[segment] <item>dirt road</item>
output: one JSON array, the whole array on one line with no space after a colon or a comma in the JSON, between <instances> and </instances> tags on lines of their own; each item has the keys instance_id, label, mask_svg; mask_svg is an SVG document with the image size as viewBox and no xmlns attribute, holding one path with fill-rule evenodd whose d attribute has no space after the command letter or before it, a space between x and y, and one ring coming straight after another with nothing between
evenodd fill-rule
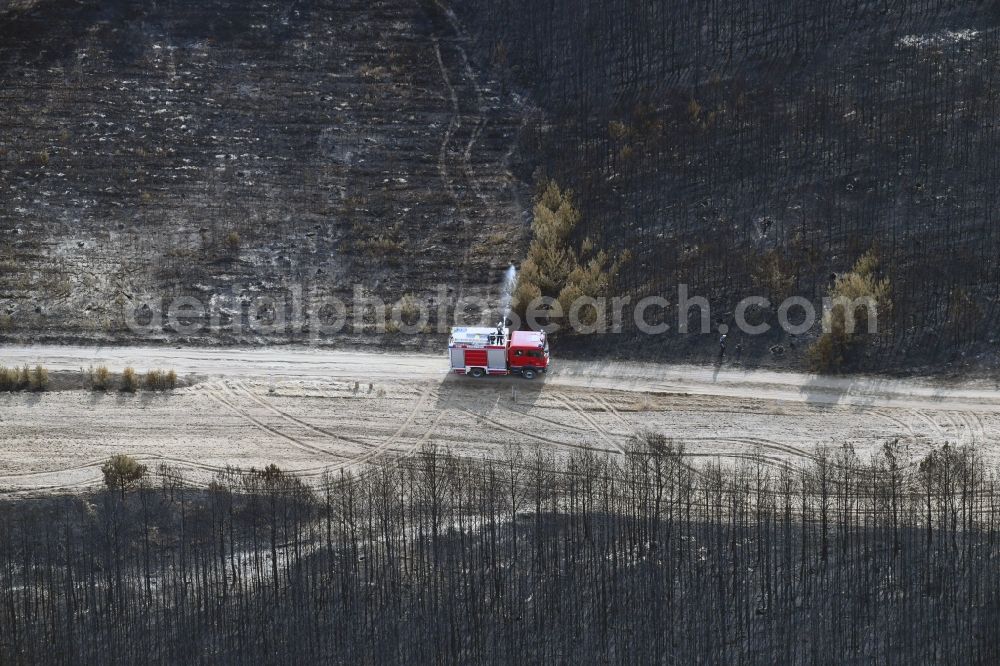
<instances>
[{"instance_id":1,"label":"dirt road","mask_svg":"<svg viewBox=\"0 0 1000 666\"><path fill-rule=\"evenodd\" d=\"M1000 451L1000 388L982 383L962 386L875 378L821 378L805 374L743 371L737 368L555 361L552 374L534 382L513 378L475 380L447 376L445 356L277 348L257 349L92 348L60 347L0 347L0 365L44 364L52 370L72 370L105 363L115 372L130 364L138 370L169 367L196 382L169 395L65 391L36 394L0 394L0 491L22 493L86 487L100 482L99 465L114 453L129 453L154 466L161 462L178 467L191 479L207 478L227 465L260 466L273 462L311 478L387 456L405 455L430 440L475 456L495 455L511 444L548 447L557 453L585 449L618 453L637 432L654 429L683 442L692 456L735 459L760 454L774 464L802 464L820 447L852 444L862 455L891 439L901 439L916 456L945 441L980 445L991 459Z\"/></svg>"}]
</instances>

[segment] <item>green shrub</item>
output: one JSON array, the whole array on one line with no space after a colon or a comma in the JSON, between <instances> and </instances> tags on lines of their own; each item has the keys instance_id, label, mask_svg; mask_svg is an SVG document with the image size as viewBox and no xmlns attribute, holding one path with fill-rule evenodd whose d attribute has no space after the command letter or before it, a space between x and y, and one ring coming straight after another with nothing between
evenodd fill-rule
<instances>
[{"instance_id":1,"label":"green shrub","mask_svg":"<svg viewBox=\"0 0 1000 666\"><path fill-rule=\"evenodd\" d=\"M273 483L281 480L285 477L285 473L276 464L272 463L260 470L251 467L251 474L254 474L267 483Z\"/></svg>"},{"instance_id":2,"label":"green shrub","mask_svg":"<svg viewBox=\"0 0 1000 666\"><path fill-rule=\"evenodd\" d=\"M130 456L119 454L111 457L102 467L104 481L109 490L119 490L123 499L127 490L137 485L145 476L148 468Z\"/></svg>"},{"instance_id":3,"label":"green shrub","mask_svg":"<svg viewBox=\"0 0 1000 666\"><path fill-rule=\"evenodd\" d=\"M89 377L91 388L98 391L107 391L110 387L110 372L107 366L102 365L95 368L97 369L91 368L89 372Z\"/></svg>"},{"instance_id":4,"label":"green shrub","mask_svg":"<svg viewBox=\"0 0 1000 666\"><path fill-rule=\"evenodd\" d=\"M31 370L28 382L30 389L34 391L43 391L47 389L49 384L49 374L46 368L39 364L32 370Z\"/></svg>"},{"instance_id":5,"label":"green shrub","mask_svg":"<svg viewBox=\"0 0 1000 666\"><path fill-rule=\"evenodd\" d=\"M14 391L19 390L19 373L17 369L0 366L0 391Z\"/></svg>"},{"instance_id":6,"label":"green shrub","mask_svg":"<svg viewBox=\"0 0 1000 666\"><path fill-rule=\"evenodd\" d=\"M864 335L882 334L892 307L889 278L879 278L876 274L879 263L878 255L874 250L870 250L859 258L851 271L837 278L828 296L834 300L834 306L823 313L824 334L808 349L807 357L812 370L818 372L838 372L849 362L865 344ZM877 332L864 328L864 334L858 330L868 322L868 302L874 303L877 309ZM844 304L836 305L837 300L851 304L850 311ZM848 324L853 321L853 327Z\"/></svg>"},{"instance_id":7,"label":"green shrub","mask_svg":"<svg viewBox=\"0 0 1000 666\"><path fill-rule=\"evenodd\" d=\"M764 291L772 304L779 304L791 295L795 282L794 272L782 255L780 251L772 249L764 253L753 267L751 276L755 287Z\"/></svg>"},{"instance_id":8,"label":"green shrub","mask_svg":"<svg viewBox=\"0 0 1000 666\"><path fill-rule=\"evenodd\" d=\"M405 250L405 243L401 241L381 233L369 238L357 241L356 245L360 251L365 253L374 257L387 257L399 254Z\"/></svg>"},{"instance_id":9,"label":"green shrub","mask_svg":"<svg viewBox=\"0 0 1000 666\"><path fill-rule=\"evenodd\" d=\"M232 231L226 236L225 243L225 248L230 255L235 256L239 254L241 247L241 239L240 234L236 231Z\"/></svg>"},{"instance_id":10,"label":"green shrub","mask_svg":"<svg viewBox=\"0 0 1000 666\"><path fill-rule=\"evenodd\" d=\"M401 300L400 305L400 315L404 322L409 324L419 319L422 313L417 297L410 293L406 293Z\"/></svg>"},{"instance_id":11,"label":"green shrub","mask_svg":"<svg viewBox=\"0 0 1000 666\"><path fill-rule=\"evenodd\" d=\"M171 390L175 388L177 379L176 374L173 370L167 371L159 369L154 369L147 372L144 379L144 387L149 390L160 391Z\"/></svg>"},{"instance_id":12,"label":"green shrub","mask_svg":"<svg viewBox=\"0 0 1000 666\"><path fill-rule=\"evenodd\" d=\"M158 370L150 370L145 374L144 381L144 387L148 390L159 390L162 384L162 373Z\"/></svg>"},{"instance_id":13,"label":"green shrub","mask_svg":"<svg viewBox=\"0 0 1000 666\"><path fill-rule=\"evenodd\" d=\"M139 379L135 369L130 366L124 369L121 376L121 391L126 392L133 393L139 388Z\"/></svg>"},{"instance_id":14,"label":"green shrub","mask_svg":"<svg viewBox=\"0 0 1000 666\"><path fill-rule=\"evenodd\" d=\"M557 183L551 180L536 198L532 224L533 236L528 255L522 265L513 299L519 315L523 318L528 305L540 296L558 299L565 317L574 301L582 297L599 298L607 295L610 285L629 256L627 252L613 260L605 251L596 249L593 241L587 237L577 250L571 243L572 236L582 217L574 204L572 191L560 189ZM596 321L595 313L589 313L581 317L581 323L592 326Z\"/></svg>"}]
</instances>

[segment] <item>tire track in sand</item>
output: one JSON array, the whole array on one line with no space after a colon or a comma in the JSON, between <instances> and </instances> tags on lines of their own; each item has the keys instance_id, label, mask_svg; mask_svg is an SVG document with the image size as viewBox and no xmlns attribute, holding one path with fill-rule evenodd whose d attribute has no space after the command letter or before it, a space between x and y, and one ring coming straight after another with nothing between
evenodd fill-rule
<instances>
[{"instance_id":1,"label":"tire track in sand","mask_svg":"<svg viewBox=\"0 0 1000 666\"><path fill-rule=\"evenodd\" d=\"M328 472L341 470L348 467L365 464L387 451L410 427L418 414L423 412L427 399L435 393L433 386L429 385L420 395L404 422L391 435L376 446L369 449L358 455L350 456L336 464L317 467L311 467L300 469L296 473L306 478L316 477ZM421 440L426 440L435 427L442 414L437 417L432 425L423 435Z\"/></svg>"},{"instance_id":2,"label":"tire track in sand","mask_svg":"<svg viewBox=\"0 0 1000 666\"><path fill-rule=\"evenodd\" d=\"M600 408L607 412L624 426L627 432L632 433L628 436L634 437L640 434L638 429L621 415L619 411L614 407L612 403L603 396L593 393L589 395L591 400Z\"/></svg>"},{"instance_id":3,"label":"tire track in sand","mask_svg":"<svg viewBox=\"0 0 1000 666\"><path fill-rule=\"evenodd\" d=\"M464 413L504 431L549 445L554 446L596 452L614 453L616 454L623 452L619 449L608 449L577 444L569 442L564 442L552 439L510 426L482 414L463 407L456 407L453 409Z\"/></svg>"},{"instance_id":4,"label":"tire track in sand","mask_svg":"<svg viewBox=\"0 0 1000 666\"><path fill-rule=\"evenodd\" d=\"M936 432L939 438L946 441L948 437L939 424L936 419L932 418L923 410L909 409L908 411L918 418L931 426L932 430Z\"/></svg>"},{"instance_id":5,"label":"tire track in sand","mask_svg":"<svg viewBox=\"0 0 1000 666\"><path fill-rule=\"evenodd\" d=\"M413 408L409 413L404 421L395 432L378 445L373 448L362 455L354 458L347 464L362 464L387 451L394 443L400 439L411 426L418 415L424 411L424 407L429 397L434 393L434 389L433 385L429 385L420 395Z\"/></svg>"},{"instance_id":6,"label":"tire track in sand","mask_svg":"<svg viewBox=\"0 0 1000 666\"><path fill-rule=\"evenodd\" d=\"M817 456L797 447L780 443L770 439L755 437L696 436L683 439L701 443L712 443L716 442L734 444L740 444L782 453L795 458L811 461L817 460ZM707 456L713 456L717 454L703 454ZM686 451L684 455L690 455Z\"/></svg>"},{"instance_id":7,"label":"tire track in sand","mask_svg":"<svg viewBox=\"0 0 1000 666\"><path fill-rule=\"evenodd\" d=\"M555 393L554 397L572 411L573 411L590 424L594 431L606 442L620 453L624 454L626 452L624 447L618 442L612 440L610 435L601 428L600 425L573 401L560 393Z\"/></svg>"},{"instance_id":8,"label":"tire track in sand","mask_svg":"<svg viewBox=\"0 0 1000 666\"><path fill-rule=\"evenodd\" d=\"M406 459L413 455L416 450L430 439L432 434L436 431L439 423L446 413L445 411L439 411L433 418L427 428L419 438L415 438L414 442L400 450L395 459L400 460Z\"/></svg>"},{"instance_id":9,"label":"tire track in sand","mask_svg":"<svg viewBox=\"0 0 1000 666\"><path fill-rule=\"evenodd\" d=\"M131 456L141 463L150 463L154 461L173 464L216 474L223 472L227 468L207 464L184 458L179 458L153 453L138 453ZM100 474L87 479L71 482L17 489L0 488L0 495L23 494L30 494L40 491L55 491L99 485L104 482ZM100 469L107 461L102 459L60 469L0 475L0 480L7 479L23 479L80 472L95 469ZM193 487L198 484L185 484Z\"/></svg>"},{"instance_id":10,"label":"tire track in sand","mask_svg":"<svg viewBox=\"0 0 1000 666\"><path fill-rule=\"evenodd\" d=\"M940 414L945 421L945 429L953 432L953 438L956 444L960 444L962 439L962 431L968 429L968 426L958 421L951 412L945 411L941 411ZM937 417L935 417L935 421L937 421Z\"/></svg>"},{"instance_id":11,"label":"tire track in sand","mask_svg":"<svg viewBox=\"0 0 1000 666\"><path fill-rule=\"evenodd\" d=\"M677 440L683 444L685 440L692 441L714 441L749 445L761 450L765 449L788 455L800 459L815 460L814 456L802 449L789 445L782 444L774 440L758 437L703 437L682 437ZM695 452L685 451L682 457L717 457L733 459L755 460L759 459L770 467L783 467L791 469L792 465L784 458L753 453L732 452L718 453ZM625 419L609 400L599 394L591 394L590 399L612 415L637 437L641 435L641 431ZM688 466L688 468L697 471L694 467Z\"/></svg>"},{"instance_id":12,"label":"tire track in sand","mask_svg":"<svg viewBox=\"0 0 1000 666\"><path fill-rule=\"evenodd\" d=\"M986 442L990 442L994 440L994 437L987 432L982 416L976 412L966 412L971 421L976 425L979 431L982 441Z\"/></svg>"},{"instance_id":13,"label":"tire track in sand","mask_svg":"<svg viewBox=\"0 0 1000 666\"><path fill-rule=\"evenodd\" d=\"M894 424L904 431L912 446L918 446L918 438L914 430L910 424L894 416L884 409L875 409L871 412Z\"/></svg>"},{"instance_id":14,"label":"tire track in sand","mask_svg":"<svg viewBox=\"0 0 1000 666\"><path fill-rule=\"evenodd\" d=\"M364 447L368 445L364 442L347 437L313 425L305 421L291 415L279 409L268 400L253 393L251 389L241 382L236 382L235 386L244 395L259 405L288 421L320 435L326 436L344 442ZM227 386L228 391L235 397L231 387Z\"/></svg>"},{"instance_id":15,"label":"tire track in sand","mask_svg":"<svg viewBox=\"0 0 1000 666\"><path fill-rule=\"evenodd\" d=\"M201 389L207 396L265 432L290 443L296 448L307 451L315 455L320 455L326 457L339 457L331 452L304 442L264 423L238 407L227 400L208 384Z\"/></svg>"},{"instance_id":16,"label":"tire track in sand","mask_svg":"<svg viewBox=\"0 0 1000 666\"><path fill-rule=\"evenodd\" d=\"M504 409L519 416L539 421L549 427L555 426L556 428L575 430L581 432L589 432L588 428L560 422L556 420L534 414L524 410L516 409L503 400L499 404Z\"/></svg>"},{"instance_id":17,"label":"tire track in sand","mask_svg":"<svg viewBox=\"0 0 1000 666\"><path fill-rule=\"evenodd\" d=\"M950 413L953 415L953 419L961 422L967 433L968 437L968 444L972 445L977 443L978 437L977 438L976 426L967 412L961 412L958 411Z\"/></svg>"}]
</instances>

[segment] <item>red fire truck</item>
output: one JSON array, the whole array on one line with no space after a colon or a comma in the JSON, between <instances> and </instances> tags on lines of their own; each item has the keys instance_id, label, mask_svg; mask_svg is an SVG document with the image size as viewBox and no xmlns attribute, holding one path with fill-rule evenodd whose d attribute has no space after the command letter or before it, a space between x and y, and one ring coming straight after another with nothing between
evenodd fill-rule
<instances>
[{"instance_id":1,"label":"red fire truck","mask_svg":"<svg viewBox=\"0 0 1000 666\"><path fill-rule=\"evenodd\" d=\"M476 378L488 375L501 375L518 374L527 379L533 379L539 374L547 371L550 359L548 344L544 332L522 331L513 331L501 325L495 328L481 327L456 327L452 329L449 344L451 368L456 374L466 374Z\"/></svg>"}]
</instances>

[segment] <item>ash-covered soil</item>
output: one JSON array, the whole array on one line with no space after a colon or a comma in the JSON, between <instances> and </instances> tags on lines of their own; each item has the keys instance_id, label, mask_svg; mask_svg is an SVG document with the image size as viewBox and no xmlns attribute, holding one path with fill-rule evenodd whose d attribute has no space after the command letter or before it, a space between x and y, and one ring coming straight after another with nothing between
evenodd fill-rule
<instances>
[{"instance_id":1,"label":"ash-covered soil","mask_svg":"<svg viewBox=\"0 0 1000 666\"><path fill-rule=\"evenodd\" d=\"M501 0L314 0L288 1L5 0L0 12L0 339L136 341L123 316L138 304L192 295L221 315L222 330L154 338L201 343L301 342L308 332L252 330L255 312L234 332L227 322L262 296L336 296L350 303L355 285L391 304L407 294L429 303L435 328L439 283L453 296L496 295L504 269L526 257L530 187L536 172L573 189L584 219L578 234L633 257L613 283L613 296L665 295L674 306L679 283L712 303L713 335L640 336L626 316L626 335L608 339L559 341L565 352L704 362L716 357L719 326L734 328L736 305L745 296L803 296L816 304L865 251L874 249L892 286L888 322L849 370L966 372L1000 365L1000 234L995 220L1000 164L995 120L1000 110L1000 13L995 2L837 0L778 3L760 0L677 3ZM744 359L762 365L801 365L819 327L801 336L783 333L773 305L751 316L772 325L770 334L742 338ZM339 342L440 347L440 335L378 336L351 328Z\"/></svg>"},{"instance_id":2,"label":"ash-covered soil","mask_svg":"<svg viewBox=\"0 0 1000 666\"><path fill-rule=\"evenodd\" d=\"M40 0L0 12L0 334L13 339L131 339L123 314L137 303L189 294L220 309L225 319L250 297L287 294L291 289L349 299L355 283L392 303L407 293L422 298L447 282L455 296L493 294L508 263L523 255L527 236L521 189L509 169L524 110L498 83L470 67L457 26L438 5L414 0L265 2L258 0L151 2L135 0ZM288 340L285 334L221 333L188 336L199 341Z\"/></svg>"},{"instance_id":3,"label":"ash-covered soil","mask_svg":"<svg viewBox=\"0 0 1000 666\"><path fill-rule=\"evenodd\" d=\"M996 367L1000 314L1000 229L995 212L1000 204L1000 146L996 121L1000 108L1000 5L979 0L695 0L689 2L537 0L454 0L454 8L476 42L475 60L500 66L547 113L547 122L524 133L537 164L578 194L584 214L581 231L635 256L619 277L617 291L635 298L664 293L675 303L678 283L713 302L713 319L732 328L736 303L750 294L779 301L791 292L818 303L833 281L869 249L876 249L892 286L891 327L859 367L908 370L917 366ZM636 333L630 353L651 353L661 358L709 359L716 350L713 336L667 336L653 342ZM748 355L766 355L772 345L804 347L812 337L785 335L776 326L771 335L746 340ZM776 307L764 313L773 324Z\"/></svg>"}]
</instances>

